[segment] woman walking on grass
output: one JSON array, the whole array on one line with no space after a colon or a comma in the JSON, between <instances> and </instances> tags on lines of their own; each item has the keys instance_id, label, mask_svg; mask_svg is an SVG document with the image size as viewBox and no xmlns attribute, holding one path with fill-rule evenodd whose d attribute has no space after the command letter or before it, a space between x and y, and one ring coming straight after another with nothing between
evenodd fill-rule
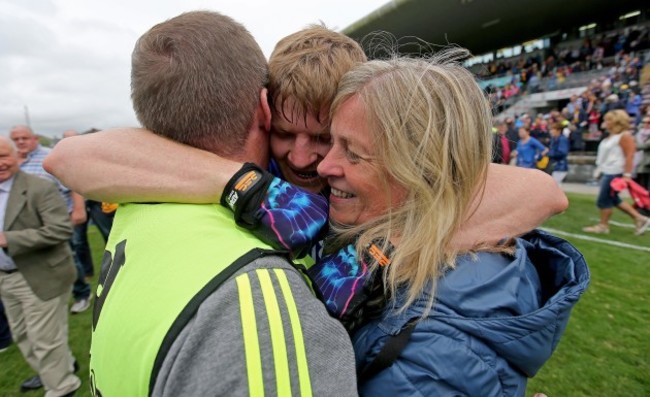
<instances>
[{"instance_id":1,"label":"woman walking on grass","mask_svg":"<svg viewBox=\"0 0 650 397\"><path fill-rule=\"evenodd\" d=\"M641 235L650 225L650 218L644 216L628 203L620 199L617 192L612 189L610 185L612 180L617 177L623 177L627 181L631 181L634 155L636 148L634 139L630 133L630 118L624 110L613 110L604 115L604 128L609 132L609 136L601 141L598 148L596 164L597 168L596 172L600 175L600 188L596 204L600 210L600 222L596 225L583 228L584 232L609 234L609 220L613 212L613 206L618 208L633 218L635 225L635 235Z\"/></svg>"}]
</instances>

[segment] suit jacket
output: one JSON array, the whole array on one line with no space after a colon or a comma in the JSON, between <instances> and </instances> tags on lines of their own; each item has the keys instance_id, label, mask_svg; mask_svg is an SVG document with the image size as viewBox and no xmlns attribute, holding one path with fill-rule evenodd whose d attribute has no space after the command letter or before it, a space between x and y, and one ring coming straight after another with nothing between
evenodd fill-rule
<instances>
[{"instance_id":1,"label":"suit jacket","mask_svg":"<svg viewBox=\"0 0 650 397\"><path fill-rule=\"evenodd\" d=\"M76 272L69 243L73 230L66 205L55 184L48 180L19 171L16 175L8 199L4 223L4 231L7 242L6 252L11 257L33 291L41 300L48 300L67 292L76 278Z\"/></svg>"}]
</instances>

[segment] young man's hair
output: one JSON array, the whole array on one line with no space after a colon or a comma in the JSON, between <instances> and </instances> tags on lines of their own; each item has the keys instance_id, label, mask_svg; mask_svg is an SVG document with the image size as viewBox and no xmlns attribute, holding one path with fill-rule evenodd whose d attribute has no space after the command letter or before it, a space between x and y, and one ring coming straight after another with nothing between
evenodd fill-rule
<instances>
[{"instance_id":1,"label":"young man's hair","mask_svg":"<svg viewBox=\"0 0 650 397\"><path fill-rule=\"evenodd\" d=\"M365 62L367 58L362 48L357 42L341 33L336 32L320 25L310 25L309 27L285 37L278 42L269 60L269 69L270 73L269 92L273 108L276 114L284 115L283 108L287 100L292 100L293 111L305 116L310 113L320 122L327 122L319 118L323 115L327 118L329 107L336 94L338 84L343 75L357 64Z\"/></svg>"},{"instance_id":2,"label":"young man's hair","mask_svg":"<svg viewBox=\"0 0 650 397\"><path fill-rule=\"evenodd\" d=\"M132 55L131 94L135 112L142 125L157 134L173 140L222 155L236 154L243 148L260 99L260 92L265 86L268 74L268 66L262 51L250 33L240 24L228 17L215 12L198 11L185 13L154 26L137 41Z\"/></svg>"}]
</instances>

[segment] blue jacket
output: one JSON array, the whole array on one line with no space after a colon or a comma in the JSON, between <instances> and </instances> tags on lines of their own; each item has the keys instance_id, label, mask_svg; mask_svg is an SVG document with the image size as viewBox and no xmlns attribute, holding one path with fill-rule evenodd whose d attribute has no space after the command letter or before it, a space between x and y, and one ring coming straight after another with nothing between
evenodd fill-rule
<instances>
[{"instance_id":1,"label":"blue jacket","mask_svg":"<svg viewBox=\"0 0 650 397\"><path fill-rule=\"evenodd\" d=\"M531 136L525 144L522 139L518 141L516 146L517 154L516 160L517 166L527 168L536 168L536 161L539 161L538 155L546 149L544 145L536 139Z\"/></svg>"},{"instance_id":2,"label":"blue jacket","mask_svg":"<svg viewBox=\"0 0 650 397\"><path fill-rule=\"evenodd\" d=\"M459 257L455 269L448 272L438 281L437 300L431 312L417 324L406 346L392 366L379 373L373 378L359 384L360 396L524 396L528 377L534 376L551 355L564 331L572 308L588 285L589 272L583 256L568 242L541 231L534 231L517 240L515 257L491 253ZM397 334L410 319L422 316L429 296L424 295L400 314L388 308L382 317L363 326L353 335L353 340L358 370L365 367L381 349L389 335Z\"/></svg>"},{"instance_id":3,"label":"blue jacket","mask_svg":"<svg viewBox=\"0 0 650 397\"><path fill-rule=\"evenodd\" d=\"M553 171L568 171L568 161L567 159L569 151L569 139L562 135L557 136L559 137L552 137L550 142L548 156L551 162L554 166Z\"/></svg>"}]
</instances>

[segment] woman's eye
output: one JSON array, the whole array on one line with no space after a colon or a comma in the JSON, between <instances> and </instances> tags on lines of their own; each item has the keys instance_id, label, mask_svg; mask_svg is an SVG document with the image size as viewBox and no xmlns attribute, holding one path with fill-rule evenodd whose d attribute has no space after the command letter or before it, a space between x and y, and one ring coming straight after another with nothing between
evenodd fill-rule
<instances>
[{"instance_id":1,"label":"woman's eye","mask_svg":"<svg viewBox=\"0 0 650 397\"><path fill-rule=\"evenodd\" d=\"M349 150L346 150L346 156L348 160L352 163L358 163L361 159L361 157L355 153Z\"/></svg>"}]
</instances>

